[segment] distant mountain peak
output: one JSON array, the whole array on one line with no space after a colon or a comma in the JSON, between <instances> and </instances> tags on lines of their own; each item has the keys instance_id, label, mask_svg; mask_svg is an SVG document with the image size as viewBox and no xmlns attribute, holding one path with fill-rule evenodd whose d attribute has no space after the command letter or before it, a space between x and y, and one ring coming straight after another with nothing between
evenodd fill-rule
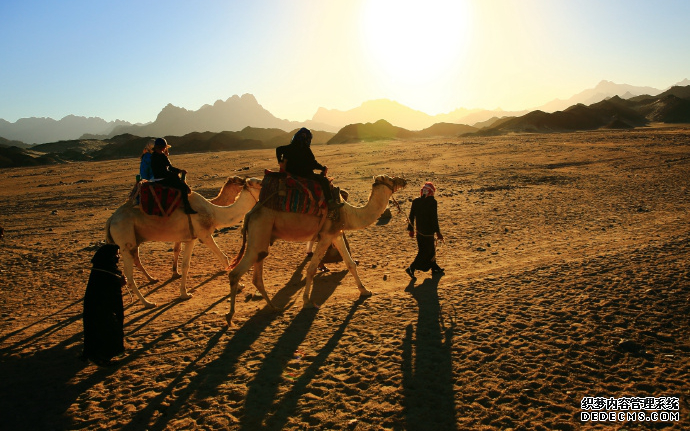
<instances>
[{"instance_id":1,"label":"distant mountain peak","mask_svg":"<svg viewBox=\"0 0 690 431\"><path fill-rule=\"evenodd\" d=\"M244 93L240 98L241 101L253 103L258 105L258 102L254 95L249 93Z\"/></svg>"}]
</instances>

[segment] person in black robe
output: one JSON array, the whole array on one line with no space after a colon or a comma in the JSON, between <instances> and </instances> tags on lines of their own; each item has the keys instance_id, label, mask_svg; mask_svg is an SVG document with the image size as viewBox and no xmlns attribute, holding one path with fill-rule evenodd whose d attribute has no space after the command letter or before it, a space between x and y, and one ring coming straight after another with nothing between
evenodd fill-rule
<instances>
[{"instance_id":1,"label":"person in black robe","mask_svg":"<svg viewBox=\"0 0 690 431\"><path fill-rule=\"evenodd\" d=\"M421 190L421 196L413 200L409 217L409 222L407 228L410 237L417 237L418 252L414 260L405 271L412 279L416 279L414 274L415 270L424 271L432 270L432 274L441 274L445 271L436 263L436 251L434 234L438 240L443 240L443 236L440 231L437 210L437 202L434 197L435 187L431 182L427 182ZM416 231L414 226L416 220Z\"/></svg>"},{"instance_id":2,"label":"person in black robe","mask_svg":"<svg viewBox=\"0 0 690 431\"><path fill-rule=\"evenodd\" d=\"M317 181L320 184L330 210L339 206L330 185L330 182L327 177L327 166L320 164L316 159L312 151L310 146L312 138L312 134L308 128L302 128L295 133L290 144L276 148L276 154L279 164L285 164L285 170L291 175L305 178ZM322 170L321 174L314 174L314 169Z\"/></svg>"},{"instance_id":3,"label":"person in black robe","mask_svg":"<svg viewBox=\"0 0 690 431\"><path fill-rule=\"evenodd\" d=\"M124 352L124 311L121 288L126 284L126 279L118 268L119 255L119 246L114 244L106 244L99 248L92 259L93 265L85 293L83 315L84 337L84 347L82 359L88 359L100 366L109 365L112 358Z\"/></svg>"},{"instance_id":4,"label":"person in black robe","mask_svg":"<svg viewBox=\"0 0 690 431\"><path fill-rule=\"evenodd\" d=\"M197 212L191 207L188 196L191 192L190 188L182 178L181 179L179 174L186 175L187 171L173 166L168 158L167 151L170 147L164 138L157 138L154 143L154 151L151 156L151 169L157 184L168 187L172 187L181 191L184 210L185 214L196 214Z\"/></svg>"}]
</instances>

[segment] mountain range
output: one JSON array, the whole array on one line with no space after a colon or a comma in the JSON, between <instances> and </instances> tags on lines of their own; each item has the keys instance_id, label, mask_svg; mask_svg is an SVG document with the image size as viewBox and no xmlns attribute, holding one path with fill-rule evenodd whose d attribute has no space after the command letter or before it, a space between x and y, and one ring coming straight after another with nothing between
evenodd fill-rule
<instances>
[{"instance_id":1,"label":"mountain range","mask_svg":"<svg viewBox=\"0 0 690 431\"><path fill-rule=\"evenodd\" d=\"M676 123L690 123L690 85L674 87L655 96L645 95L631 97L627 100L617 96L588 105L580 103L552 113L536 110L523 115L499 118L495 117L474 126L441 122L421 130L408 130L383 119L373 122L347 124L336 133L314 130L313 145L325 144L333 145L390 139L404 140L436 137L489 136L511 133L549 133L601 129L626 129L648 125L653 122ZM96 138L61 141L37 145L25 149L7 145L17 141L0 140L0 167L21 166L83 160L101 160L137 156L152 137L125 133L109 138ZM169 143L174 146L176 154L198 152L275 148L289 142L296 129L287 132L279 128L266 128L246 127L238 132L193 132L180 136L165 136Z\"/></svg>"},{"instance_id":2,"label":"mountain range","mask_svg":"<svg viewBox=\"0 0 690 431\"><path fill-rule=\"evenodd\" d=\"M205 105L195 111L185 109L169 104L164 107L153 122L145 124L134 124L120 120L109 122L97 117L81 117L70 115L58 120L47 118L22 118L13 123L0 119L0 137L28 144L43 143L79 139L108 139L117 135L128 134L140 136L181 136L194 132L209 132L242 131L245 127L264 128L275 128L286 131L302 127L334 133L350 124L371 123L383 119L396 126L411 130L423 130L437 123L463 124L481 128L481 123L494 118L518 117L531 111L509 111L460 108L451 112L432 116L405 106L397 102L383 99L364 102L361 106L345 111L334 109L319 108L311 120L300 122L279 119L261 106L252 94L235 95L224 101L218 100L212 105ZM536 109L547 113L562 110L579 103L588 105L617 95L625 100L641 95L654 96L660 94L661 90L602 81L595 87L581 92L566 100L555 100ZM677 86L690 86L690 82L686 79Z\"/></svg>"}]
</instances>

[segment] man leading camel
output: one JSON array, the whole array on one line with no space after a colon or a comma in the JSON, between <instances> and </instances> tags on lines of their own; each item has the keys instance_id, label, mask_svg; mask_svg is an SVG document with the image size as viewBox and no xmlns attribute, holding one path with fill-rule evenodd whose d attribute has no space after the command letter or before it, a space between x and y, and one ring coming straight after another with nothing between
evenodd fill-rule
<instances>
[{"instance_id":1,"label":"man leading camel","mask_svg":"<svg viewBox=\"0 0 690 431\"><path fill-rule=\"evenodd\" d=\"M301 128L294 135L289 145L281 146L276 149L276 154L279 164L286 163L285 170L291 175L305 178L317 181L321 186L323 193L326 198L329 209L334 209L343 205L338 205L337 201L331 190L330 183L326 175L328 170L327 166L318 163L310 147L312 138L312 134L308 128ZM320 175L313 173L314 168L322 171Z\"/></svg>"}]
</instances>

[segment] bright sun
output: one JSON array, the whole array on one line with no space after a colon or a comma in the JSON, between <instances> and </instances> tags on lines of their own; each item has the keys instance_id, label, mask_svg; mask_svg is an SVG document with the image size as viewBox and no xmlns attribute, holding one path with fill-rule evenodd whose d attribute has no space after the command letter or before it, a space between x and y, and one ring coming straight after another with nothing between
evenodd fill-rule
<instances>
[{"instance_id":1,"label":"bright sun","mask_svg":"<svg viewBox=\"0 0 690 431\"><path fill-rule=\"evenodd\" d=\"M457 69L465 56L470 35L469 4L463 1L428 0L424 1L392 0L370 0L363 3L362 35L364 45L373 67L381 73L394 86L430 83L449 73L449 69Z\"/></svg>"}]
</instances>

